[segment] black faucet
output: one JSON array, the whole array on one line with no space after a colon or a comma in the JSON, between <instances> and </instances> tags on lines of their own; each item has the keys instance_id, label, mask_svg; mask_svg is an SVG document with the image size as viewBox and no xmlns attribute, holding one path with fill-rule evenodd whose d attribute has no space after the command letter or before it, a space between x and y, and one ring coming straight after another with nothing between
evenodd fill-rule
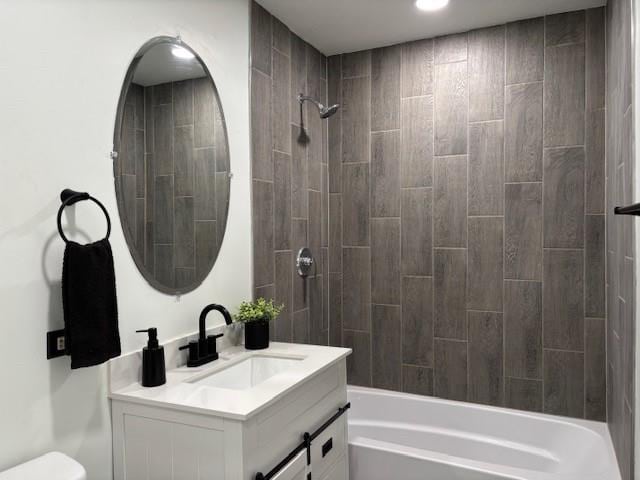
<instances>
[{"instance_id":1,"label":"black faucet","mask_svg":"<svg viewBox=\"0 0 640 480\"><path fill-rule=\"evenodd\" d=\"M224 334L212 335L206 336L205 321L208 313L213 310L219 311L223 316L227 325L232 324L232 318L228 311L224 306L216 304L210 304L203 309L199 318L199 336L198 340L190 341L188 345L185 345L179 348L180 350L189 349L189 355L187 365L189 367L197 367L218 359L219 357L216 347L216 339L222 337Z\"/></svg>"}]
</instances>

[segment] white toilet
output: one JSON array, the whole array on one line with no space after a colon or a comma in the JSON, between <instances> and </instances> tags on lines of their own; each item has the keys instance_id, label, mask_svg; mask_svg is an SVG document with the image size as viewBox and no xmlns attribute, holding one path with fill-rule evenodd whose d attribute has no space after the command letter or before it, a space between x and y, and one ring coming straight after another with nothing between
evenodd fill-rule
<instances>
[{"instance_id":1,"label":"white toilet","mask_svg":"<svg viewBox=\"0 0 640 480\"><path fill-rule=\"evenodd\" d=\"M87 480L86 472L82 465L71 458L59 452L51 452L27 462L0 473L0 480L41 480L46 478L48 480Z\"/></svg>"}]
</instances>

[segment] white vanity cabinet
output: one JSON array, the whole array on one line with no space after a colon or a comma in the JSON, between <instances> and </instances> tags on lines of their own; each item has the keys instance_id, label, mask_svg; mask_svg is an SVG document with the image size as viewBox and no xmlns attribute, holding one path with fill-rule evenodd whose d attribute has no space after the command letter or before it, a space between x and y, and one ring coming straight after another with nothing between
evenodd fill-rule
<instances>
[{"instance_id":1,"label":"white vanity cabinet","mask_svg":"<svg viewBox=\"0 0 640 480\"><path fill-rule=\"evenodd\" d=\"M285 465L272 475L270 479L285 480L308 480L309 472L313 480L348 480L347 433L347 414L336 415L347 403L346 380L346 359L342 358L276 398L246 418L237 418L186 407L163 406L161 402L152 403L125 399L122 395L112 398L113 446L114 450L114 479L122 480L255 480L258 472L266 475L283 461L303 441L305 432L312 434L325 427L311 442L309 449L303 448ZM233 391L228 400L233 403ZM202 390L201 395L212 394Z\"/></svg>"}]
</instances>

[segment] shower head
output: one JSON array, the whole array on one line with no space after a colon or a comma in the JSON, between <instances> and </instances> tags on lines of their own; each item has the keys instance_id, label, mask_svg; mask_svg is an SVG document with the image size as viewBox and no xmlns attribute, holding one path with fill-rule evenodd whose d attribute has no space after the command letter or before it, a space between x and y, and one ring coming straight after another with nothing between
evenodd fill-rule
<instances>
[{"instance_id":1,"label":"shower head","mask_svg":"<svg viewBox=\"0 0 640 480\"><path fill-rule=\"evenodd\" d=\"M325 106L313 98L302 94L298 94L298 100L301 105L306 101L310 101L312 103L318 108L321 119L326 119L336 113L340 106L339 104L335 104L331 106Z\"/></svg>"},{"instance_id":2,"label":"shower head","mask_svg":"<svg viewBox=\"0 0 640 480\"><path fill-rule=\"evenodd\" d=\"M334 105L326 107L320 108L320 116L323 120L324 119L328 118L337 112L340 106L339 104L334 104Z\"/></svg>"}]
</instances>

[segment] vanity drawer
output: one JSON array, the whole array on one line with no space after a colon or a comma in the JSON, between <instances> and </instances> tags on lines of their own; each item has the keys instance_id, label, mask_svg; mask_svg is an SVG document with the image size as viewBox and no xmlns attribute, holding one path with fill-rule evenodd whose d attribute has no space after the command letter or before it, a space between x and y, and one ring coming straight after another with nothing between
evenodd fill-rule
<instances>
[{"instance_id":1,"label":"vanity drawer","mask_svg":"<svg viewBox=\"0 0 640 480\"><path fill-rule=\"evenodd\" d=\"M335 463L339 459L347 454L347 419L345 414L338 418L317 437L311 442L311 462L314 478L323 478Z\"/></svg>"},{"instance_id":2,"label":"vanity drawer","mask_svg":"<svg viewBox=\"0 0 640 480\"><path fill-rule=\"evenodd\" d=\"M343 403L346 396L346 368L340 368L344 365L334 365L294 390L273 406L258 415L257 422L258 448L267 448L274 443L274 438L290 437L299 442L301 433L312 428L315 422L323 421L328 411L332 411Z\"/></svg>"}]
</instances>

